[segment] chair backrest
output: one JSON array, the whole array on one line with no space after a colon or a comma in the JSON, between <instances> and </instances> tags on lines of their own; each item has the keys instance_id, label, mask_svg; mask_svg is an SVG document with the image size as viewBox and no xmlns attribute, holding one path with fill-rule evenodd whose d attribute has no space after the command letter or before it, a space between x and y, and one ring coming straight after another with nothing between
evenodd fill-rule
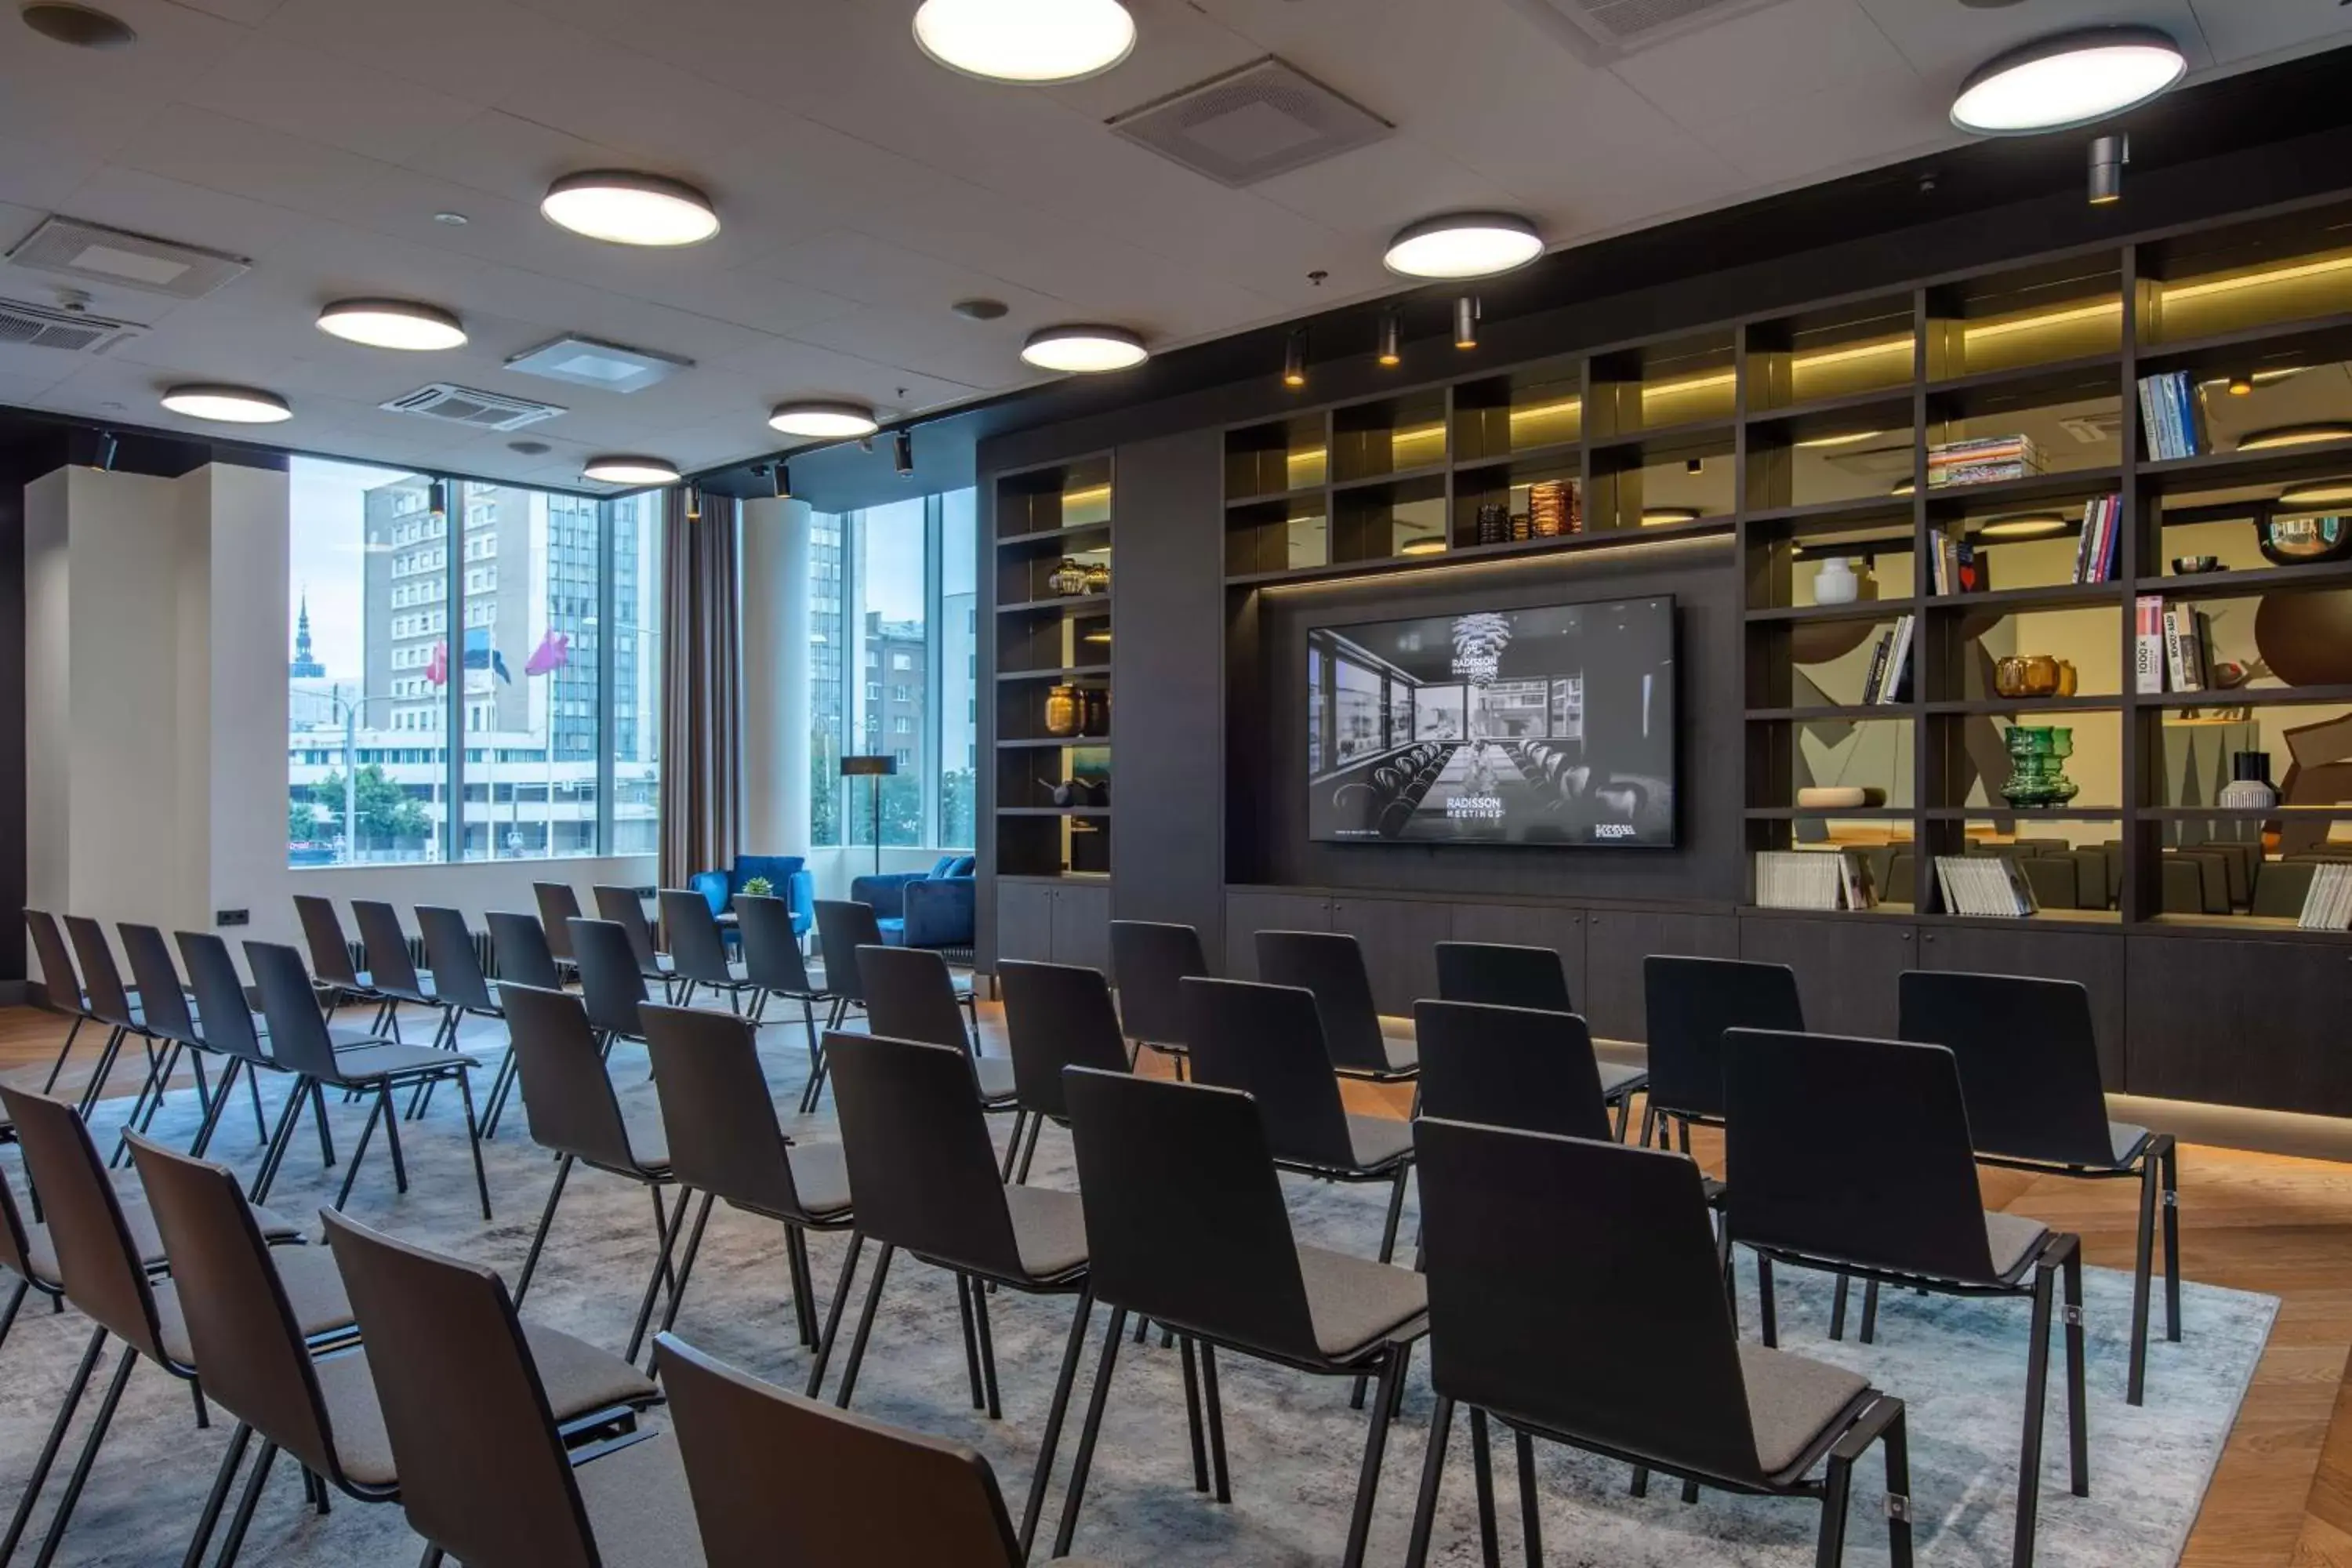
<instances>
[{"instance_id":1,"label":"chair backrest","mask_svg":"<svg viewBox=\"0 0 2352 1568\"><path fill-rule=\"evenodd\" d=\"M2204 880L2202 868L2168 852L2160 860L2160 898L2162 913L2205 913Z\"/></svg>"},{"instance_id":2,"label":"chair backrest","mask_svg":"<svg viewBox=\"0 0 2352 1568\"><path fill-rule=\"evenodd\" d=\"M1471 1123L1604 1141L1613 1137L1586 1020L1571 1013L1461 1002L1423 1000L1415 1008L1416 1036L1421 1051L1421 1114Z\"/></svg>"},{"instance_id":3,"label":"chair backrest","mask_svg":"<svg viewBox=\"0 0 2352 1568\"><path fill-rule=\"evenodd\" d=\"M860 1232L875 1239L930 1258L998 1275L1019 1277L1021 1264L994 1152L973 1087L968 1056L961 1047L885 1037L835 1032L826 1036L825 1049L835 1086L841 1139Z\"/></svg>"},{"instance_id":4,"label":"chair backrest","mask_svg":"<svg viewBox=\"0 0 2352 1568\"><path fill-rule=\"evenodd\" d=\"M501 982L499 987L533 1142L553 1152L571 1154L597 1166L625 1172L635 1170L635 1160L590 1015L581 997L572 993Z\"/></svg>"},{"instance_id":5,"label":"chair backrest","mask_svg":"<svg viewBox=\"0 0 2352 1568\"><path fill-rule=\"evenodd\" d=\"M533 888L536 908L546 942L555 958L570 962L568 921L583 914L583 909L572 887L565 882L535 882Z\"/></svg>"},{"instance_id":6,"label":"chair backrest","mask_svg":"<svg viewBox=\"0 0 2352 1568\"><path fill-rule=\"evenodd\" d=\"M351 904L366 958L371 984L379 991L411 1000L425 996L421 978L409 953L408 938L394 906L381 900L354 900Z\"/></svg>"},{"instance_id":7,"label":"chair backrest","mask_svg":"<svg viewBox=\"0 0 2352 1568\"><path fill-rule=\"evenodd\" d=\"M184 931L175 933L190 986L195 994L197 1016L206 1048L240 1057L250 1062L262 1063L269 1059L261 1046L250 1003L226 943L214 933Z\"/></svg>"},{"instance_id":8,"label":"chair backrest","mask_svg":"<svg viewBox=\"0 0 2352 1568\"><path fill-rule=\"evenodd\" d=\"M815 906L816 924L828 991L837 997L863 1004L868 996L856 959L860 947L882 945L878 920L871 905L848 901L819 900Z\"/></svg>"},{"instance_id":9,"label":"chair backrest","mask_svg":"<svg viewBox=\"0 0 2352 1568\"><path fill-rule=\"evenodd\" d=\"M789 904L781 896L760 896L739 893L732 898L747 981L777 993L807 994L814 992L803 955Z\"/></svg>"},{"instance_id":10,"label":"chair backrest","mask_svg":"<svg viewBox=\"0 0 2352 1568\"><path fill-rule=\"evenodd\" d=\"M954 1564L961 1568L1015 1568L1023 1560L993 1471L985 1458L969 1447L895 1426L773 1388L664 1333L656 1338L656 1368L668 1401L709 1568L865 1568L873 1564Z\"/></svg>"},{"instance_id":11,"label":"chair backrest","mask_svg":"<svg viewBox=\"0 0 2352 1568\"><path fill-rule=\"evenodd\" d=\"M1360 947L1354 936L1335 932L1262 931L1255 938L1260 979L1267 984L1302 988L1312 994L1320 1020L1323 1041L1330 1063L1338 1068L1385 1071L1389 1066L1377 1008Z\"/></svg>"},{"instance_id":12,"label":"chair backrest","mask_svg":"<svg viewBox=\"0 0 2352 1568\"><path fill-rule=\"evenodd\" d=\"M1759 1478L1760 1468L1740 1363L1698 1168L1685 1155L1424 1116L1414 1127L1423 1217L1433 1384L1438 1394L1629 1454L1737 1478Z\"/></svg>"},{"instance_id":13,"label":"chair backrest","mask_svg":"<svg viewBox=\"0 0 2352 1568\"><path fill-rule=\"evenodd\" d=\"M412 1529L468 1568L598 1568L601 1560L536 1368L502 1279L492 1269L425 1252L327 1210L321 1216L362 1338L400 1483L402 1502Z\"/></svg>"},{"instance_id":14,"label":"chair backrest","mask_svg":"<svg viewBox=\"0 0 2352 1568\"><path fill-rule=\"evenodd\" d=\"M330 1421L298 1321L235 1174L222 1166L180 1155L136 1133L125 1135L167 1258L188 1337L207 1396L295 1456L316 1475L333 1476L339 1471Z\"/></svg>"},{"instance_id":15,"label":"chair backrest","mask_svg":"<svg viewBox=\"0 0 2352 1568\"><path fill-rule=\"evenodd\" d=\"M856 949L856 968L866 987L869 1028L874 1034L970 1050L969 1037L950 971L943 957L934 951L871 945Z\"/></svg>"},{"instance_id":16,"label":"chair backrest","mask_svg":"<svg viewBox=\"0 0 2352 1568\"><path fill-rule=\"evenodd\" d=\"M1445 941L1435 945L1439 996L1445 1001L1569 1013L1575 1011L1562 961L1556 951L1542 947Z\"/></svg>"},{"instance_id":17,"label":"chair backrest","mask_svg":"<svg viewBox=\"0 0 2352 1568\"><path fill-rule=\"evenodd\" d=\"M1782 1246L1811 1255L1944 1279L1985 1281L1993 1277L1987 1226L1957 1062L1942 1046L1741 1028L1730 1032L1725 1048L1727 1212L1733 1237L1758 1246Z\"/></svg>"},{"instance_id":18,"label":"chair backrest","mask_svg":"<svg viewBox=\"0 0 2352 1568\"><path fill-rule=\"evenodd\" d=\"M323 896L297 894L293 898L308 950L310 969L321 984L357 986L357 971L332 902Z\"/></svg>"},{"instance_id":19,"label":"chair backrest","mask_svg":"<svg viewBox=\"0 0 2352 1568\"><path fill-rule=\"evenodd\" d=\"M1985 1153L2071 1164L2111 1165L2114 1158L2088 991L2077 981L1937 971L1908 971L1899 977L1899 1036L1903 1040L1945 1046L1957 1060L1974 1147Z\"/></svg>"},{"instance_id":20,"label":"chair backrest","mask_svg":"<svg viewBox=\"0 0 2352 1568\"><path fill-rule=\"evenodd\" d=\"M1645 1016L1652 1102L1661 1109L1711 1118L1724 1115L1722 1054L1725 1031L1738 1027L1801 1032L1805 1026L1793 972L1786 965L1728 959L1651 955L1644 960Z\"/></svg>"},{"instance_id":21,"label":"chair backrest","mask_svg":"<svg viewBox=\"0 0 2352 1568\"><path fill-rule=\"evenodd\" d=\"M552 934L535 915L507 911L489 911L484 918L489 931L499 980L545 989L560 989L562 983L552 948ZM562 932L568 952L569 931Z\"/></svg>"},{"instance_id":22,"label":"chair backrest","mask_svg":"<svg viewBox=\"0 0 2352 1568\"><path fill-rule=\"evenodd\" d=\"M589 1016L594 1027L631 1038L642 1038L643 1029L638 1009L646 1001L646 981L625 928L614 921L576 918L570 922L569 938Z\"/></svg>"},{"instance_id":23,"label":"chair backrest","mask_svg":"<svg viewBox=\"0 0 2352 1568\"><path fill-rule=\"evenodd\" d=\"M1112 963L1121 1023L1128 1037L1157 1045L1183 1046L1184 1019L1181 984L1186 978L1209 974L1198 930L1189 925L1116 920L1110 925Z\"/></svg>"},{"instance_id":24,"label":"chair backrest","mask_svg":"<svg viewBox=\"0 0 2352 1568\"><path fill-rule=\"evenodd\" d=\"M2073 848L2065 857L2075 868L2075 906L2082 909L2103 910L2109 907L2105 870L2106 856L2105 851L2095 847Z\"/></svg>"},{"instance_id":25,"label":"chair backrest","mask_svg":"<svg viewBox=\"0 0 2352 1568\"><path fill-rule=\"evenodd\" d=\"M2056 856L2032 856L2020 858L2017 863L2039 908L2053 910L2078 908L2079 872L2071 858Z\"/></svg>"},{"instance_id":26,"label":"chair backrest","mask_svg":"<svg viewBox=\"0 0 2352 1568\"><path fill-rule=\"evenodd\" d=\"M1107 978L1098 971L1087 967L1001 960L997 973L1020 1104L1028 1110L1057 1118L1065 1117L1062 1071L1071 1065L1124 1072L1130 1065Z\"/></svg>"},{"instance_id":27,"label":"chair backrest","mask_svg":"<svg viewBox=\"0 0 2352 1568\"><path fill-rule=\"evenodd\" d=\"M272 1061L283 1068L331 1082L340 1078L333 1044L299 953L281 944L247 941L245 944L247 966L261 994L262 1011L269 1027L269 1049Z\"/></svg>"},{"instance_id":28,"label":"chair backrest","mask_svg":"<svg viewBox=\"0 0 2352 1568\"><path fill-rule=\"evenodd\" d=\"M1090 1279L1098 1299L1166 1323L1282 1355L1315 1355L1315 1340L1295 1239L1258 1110L1246 1093L1213 1086L1072 1068L1065 1084L1090 1250Z\"/></svg>"},{"instance_id":29,"label":"chair backrest","mask_svg":"<svg viewBox=\"0 0 2352 1568\"><path fill-rule=\"evenodd\" d=\"M2316 864L2263 860L2258 866L2253 881L2251 911L2254 916L2294 919L2299 918L2316 872Z\"/></svg>"},{"instance_id":30,"label":"chair backrest","mask_svg":"<svg viewBox=\"0 0 2352 1568\"><path fill-rule=\"evenodd\" d=\"M29 1237L5 1172L0 1172L0 1268L11 1271L21 1279L29 1280L32 1277Z\"/></svg>"},{"instance_id":31,"label":"chair backrest","mask_svg":"<svg viewBox=\"0 0 2352 1568\"><path fill-rule=\"evenodd\" d=\"M1264 1140L1277 1159L1340 1167L1355 1163L1344 1108L1325 1044L1314 995L1302 988L1193 976L1182 982L1194 1078L1199 1082L1238 1090L1252 1096L1265 1124Z\"/></svg>"},{"instance_id":32,"label":"chair backrest","mask_svg":"<svg viewBox=\"0 0 2352 1568\"><path fill-rule=\"evenodd\" d=\"M593 890L598 918L619 925L625 933L636 963L643 971L657 971L657 950L653 932L646 916L641 897L635 889L609 885L596 885Z\"/></svg>"},{"instance_id":33,"label":"chair backrest","mask_svg":"<svg viewBox=\"0 0 2352 1568\"><path fill-rule=\"evenodd\" d=\"M688 980L724 985L733 981L719 927L706 898L692 889L662 889L658 895L664 930L668 941L675 973Z\"/></svg>"},{"instance_id":34,"label":"chair backrest","mask_svg":"<svg viewBox=\"0 0 2352 1568\"><path fill-rule=\"evenodd\" d=\"M445 907L417 906L415 913L433 978L436 995L442 1004L480 1013L496 1013L497 1005L481 966L474 935L460 910Z\"/></svg>"},{"instance_id":35,"label":"chair backrest","mask_svg":"<svg viewBox=\"0 0 2352 1568\"><path fill-rule=\"evenodd\" d=\"M136 1028L140 1027L104 930L94 918L68 914L63 921L80 969L90 1016L110 1026Z\"/></svg>"},{"instance_id":36,"label":"chair backrest","mask_svg":"<svg viewBox=\"0 0 2352 1568\"><path fill-rule=\"evenodd\" d=\"M147 1030L157 1037L188 1045L201 1045L186 993L163 933L154 926L122 922L117 926L139 992L141 1010Z\"/></svg>"},{"instance_id":37,"label":"chair backrest","mask_svg":"<svg viewBox=\"0 0 2352 1568\"><path fill-rule=\"evenodd\" d=\"M71 1103L0 1082L0 1100L21 1143L27 1180L40 1197L66 1300L89 1318L159 1364L165 1362L152 1293L138 1250L133 1247L118 1195L85 1126Z\"/></svg>"},{"instance_id":38,"label":"chair backrest","mask_svg":"<svg viewBox=\"0 0 2352 1568\"><path fill-rule=\"evenodd\" d=\"M718 1195L730 1203L774 1216L803 1213L791 1172L786 1145L758 1053L756 1026L744 1017L714 1010L679 1008L648 1003L641 1012L673 1174L684 1187Z\"/></svg>"},{"instance_id":39,"label":"chair backrest","mask_svg":"<svg viewBox=\"0 0 2352 1568\"><path fill-rule=\"evenodd\" d=\"M80 981L55 918L49 912L27 909L25 917L40 966L42 981L49 1006L71 1014L85 1014L85 1004Z\"/></svg>"}]
</instances>

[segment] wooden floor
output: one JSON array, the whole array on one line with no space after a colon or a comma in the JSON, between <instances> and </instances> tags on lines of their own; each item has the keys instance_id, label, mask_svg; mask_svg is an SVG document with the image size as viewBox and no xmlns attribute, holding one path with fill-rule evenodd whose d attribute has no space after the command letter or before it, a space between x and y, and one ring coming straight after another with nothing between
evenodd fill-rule
<instances>
[{"instance_id":1,"label":"wooden floor","mask_svg":"<svg viewBox=\"0 0 2352 1568\"><path fill-rule=\"evenodd\" d=\"M2200 1281L2275 1294L2284 1303L2275 1328L2182 1562L2191 1568L2352 1568L2352 1165L2185 1145L2180 1172L2183 1276ZM2087 1261L2125 1270L2131 1267L2137 1184L2130 1182L2076 1182L1993 1170L1984 1174L1988 1206L2021 1213L2083 1235ZM37 1068L44 1075L63 1035L63 1022L28 1008L0 1009L0 1072ZM1351 1110L1402 1115L1410 1092L1349 1083ZM1702 1131L1694 1151L1712 1168L1719 1166L1719 1143ZM992 1048L1002 1050L1001 1010L982 1008ZM95 1046L87 1028L75 1057L87 1061ZM118 1074L118 1093L136 1090L128 1069ZM1146 1053L1145 1070L1165 1072L1165 1059Z\"/></svg>"}]
</instances>

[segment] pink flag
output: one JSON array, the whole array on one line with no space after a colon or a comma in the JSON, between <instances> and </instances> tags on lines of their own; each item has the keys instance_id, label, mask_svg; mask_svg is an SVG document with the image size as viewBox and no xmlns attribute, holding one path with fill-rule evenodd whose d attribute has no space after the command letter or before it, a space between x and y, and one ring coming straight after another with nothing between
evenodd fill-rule
<instances>
[{"instance_id":1,"label":"pink flag","mask_svg":"<svg viewBox=\"0 0 2352 1568\"><path fill-rule=\"evenodd\" d=\"M436 642L430 658L426 670L426 679L432 685L440 686L446 683L448 677L447 645L446 641Z\"/></svg>"},{"instance_id":2,"label":"pink flag","mask_svg":"<svg viewBox=\"0 0 2352 1568\"><path fill-rule=\"evenodd\" d=\"M543 675L563 668L569 663L569 639L567 634L550 629L526 662L525 672L527 676Z\"/></svg>"}]
</instances>

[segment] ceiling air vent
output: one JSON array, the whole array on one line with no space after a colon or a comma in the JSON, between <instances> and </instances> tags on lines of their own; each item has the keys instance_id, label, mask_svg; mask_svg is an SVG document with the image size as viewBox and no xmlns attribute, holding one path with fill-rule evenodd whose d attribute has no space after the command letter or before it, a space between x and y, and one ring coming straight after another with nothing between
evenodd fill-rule
<instances>
[{"instance_id":1,"label":"ceiling air vent","mask_svg":"<svg viewBox=\"0 0 2352 1568\"><path fill-rule=\"evenodd\" d=\"M72 311L11 300L0 300L0 345L40 347L78 353L100 354L142 333L145 328L79 311Z\"/></svg>"},{"instance_id":2,"label":"ceiling air vent","mask_svg":"<svg viewBox=\"0 0 2352 1568\"><path fill-rule=\"evenodd\" d=\"M1515 0L1519 9L1550 25L1551 30L1589 63L1603 64L1780 0Z\"/></svg>"},{"instance_id":3,"label":"ceiling air vent","mask_svg":"<svg viewBox=\"0 0 2352 1568\"><path fill-rule=\"evenodd\" d=\"M1381 140L1392 132L1394 126L1271 55L1110 119L1107 123L1116 133L1201 174L1231 187L1243 187Z\"/></svg>"},{"instance_id":4,"label":"ceiling air vent","mask_svg":"<svg viewBox=\"0 0 2352 1568\"><path fill-rule=\"evenodd\" d=\"M68 217L50 216L7 253L7 259L17 265L90 281L182 299L195 299L209 294L247 271L250 264L247 258Z\"/></svg>"},{"instance_id":5,"label":"ceiling air vent","mask_svg":"<svg viewBox=\"0 0 2352 1568\"><path fill-rule=\"evenodd\" d=\"M513 356L505 363L508 370L621 394L635 393L693 365L693 361L575 334L570 334Z\"/></svg>"},{"instance_id":6,"label":"ceiling air vent","mask_svg":"<svg viewBox=\"0 0 2352 1568\"><path fill-rule=\"evenodd\" d=\"M380 405L387 412L422 416L489 431L512 431L566 413L562 407L445 384L435 384Z\"/></svg>"}]
</instances>

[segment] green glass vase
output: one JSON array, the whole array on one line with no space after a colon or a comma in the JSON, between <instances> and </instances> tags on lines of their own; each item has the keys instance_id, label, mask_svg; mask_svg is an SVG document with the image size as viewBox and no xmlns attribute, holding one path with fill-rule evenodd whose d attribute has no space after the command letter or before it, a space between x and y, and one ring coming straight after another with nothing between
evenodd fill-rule
<instances>
[{"instance_id":1,"label":"green glass vase","mask_svg":"<svg viewBox=\"0 0 2352 1568\"><path fill-rule=\"evenodd\" d=\"M2065 776L2063 764L2072 752L2072 730L2061 727L2013 725L2007 731L2006 747L2011 761L2012 773L1999 793L2013 807L2023 809L2063 805L2076 796L2080 787Z\"/></svg>"}]
</instances>

